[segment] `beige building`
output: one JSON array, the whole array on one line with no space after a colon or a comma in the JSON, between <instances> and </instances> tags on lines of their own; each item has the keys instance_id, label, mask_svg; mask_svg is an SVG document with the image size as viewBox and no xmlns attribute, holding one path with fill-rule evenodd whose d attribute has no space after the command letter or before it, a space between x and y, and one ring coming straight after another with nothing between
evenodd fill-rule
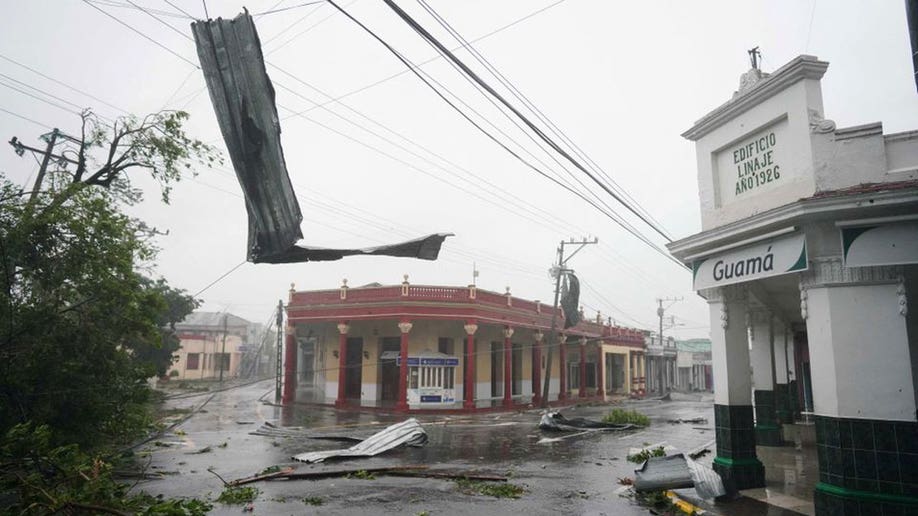
<instances>
[{"instance_id":1,"label":"beige building","mask_svg":"<svg viewBox=\"0 0 918 516\"><path fill-rule=\"evenodd\" d=\"M222 370L224 378L232 378L238 375L243 355L247 345L250 323L246 320L228 313L203 312L194 312L180 323L176 324L176 333L182 345L175 355L175 360L167 374L171 379L194 380L219 378Z\"/></svg>"}]
</instances>

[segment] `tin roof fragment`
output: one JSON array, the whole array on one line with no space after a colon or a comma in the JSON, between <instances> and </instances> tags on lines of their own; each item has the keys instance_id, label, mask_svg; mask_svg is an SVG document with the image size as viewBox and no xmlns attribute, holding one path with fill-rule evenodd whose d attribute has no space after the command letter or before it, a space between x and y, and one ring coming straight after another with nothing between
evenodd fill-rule
<instances>
[{"instance_id":1,"label":"tin roof fragment","mask_svg":"<svg viewBox=\"0 0 918 516\"><path fill-rule=\"evenodd\" d=\"M247 260L256 263L284 263L337 260L350 255L380 255L435 260L448 233L439 233L396 244L364 248L332 249L298 244L303 237L300 227L303 217L286 166L280 138L281 130L275 102L275 91L266 71L260 41L252 18L247 11L232 19L201 20L191 24L201 66L216 116L236 174L243 191L248 218L248 243Z\"/></svg>"}]
</instances>

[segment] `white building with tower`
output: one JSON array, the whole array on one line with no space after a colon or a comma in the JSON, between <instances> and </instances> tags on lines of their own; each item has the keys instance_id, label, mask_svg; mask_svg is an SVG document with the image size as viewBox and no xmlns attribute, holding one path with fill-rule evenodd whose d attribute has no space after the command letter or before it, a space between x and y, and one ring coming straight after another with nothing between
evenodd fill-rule
<instances>
[{"instance_id":1,"label":"white building with tower","mask_svg":"<svg viewBox=\"0 0 918 516\"><path fill-rule=\"evenodd\" d=\"M918 315L907 307L918 286L918 130L886 135L880 122L839 129L825 116L820 82L829 64L804 54L768 75L755 68L743 75L738 93L698 121L682 135L696 144L702 232L669 244L672 254L693 268L694 289L709 302L710 312L717 451L714 466L731 489L765 486L764 468L756 453L756 446L782 446L781 425L793 423L796 412L808 412L815 423L819 476L814 495L817 514L901 513L918 510L918 431L915 376L918 372Z\"/></svg>"}]
</instances>

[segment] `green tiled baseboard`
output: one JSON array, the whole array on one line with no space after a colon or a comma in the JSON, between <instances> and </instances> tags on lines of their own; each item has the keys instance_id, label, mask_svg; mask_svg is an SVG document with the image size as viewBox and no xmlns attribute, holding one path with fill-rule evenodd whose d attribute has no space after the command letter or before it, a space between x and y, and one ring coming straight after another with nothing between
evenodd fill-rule
<instances>
[{"instance_id":1,"label":"green tiled baseboard","mask_svg":"<svg viewBox=\"0 0 918 516\"><path fill-rule=\"evenodd\" d=\"M748 405L715 405L715 427L717 446L717 453L713 467L721 476L728 491L733 492L737 490L764 486L764 468L757 458L755 450L756 442L756 432L753 417L753 407Z\"/></svg>"},{"instance_id":2,"label":"green tiled baseboard","mask_svg":"<svg viewBox=\"0 0 918 516\"><path fill-rule=\"evenodd\" d=\"M918 497L911 497L899 495L890 495L868 491L850 490L821 482L816 485L814 495L814 503L817 515L845 516L878 515L911 515L918 514Z\"/></svg>"},{"instance_id":3,"label":"green tiled baseboard","mask_svg":"<svg viewBox=\"0 0 918 516\"><path fill-rule=\"evenodd\" d=\"M918 422L892 421L816 416L815 425L820 482L817 486L815 497L818 514L918 514ZM884 507L879 511L870 512L863 508L872 505ZM902 513L901 507L909 507Z\"/></svg>"}]
</instances>

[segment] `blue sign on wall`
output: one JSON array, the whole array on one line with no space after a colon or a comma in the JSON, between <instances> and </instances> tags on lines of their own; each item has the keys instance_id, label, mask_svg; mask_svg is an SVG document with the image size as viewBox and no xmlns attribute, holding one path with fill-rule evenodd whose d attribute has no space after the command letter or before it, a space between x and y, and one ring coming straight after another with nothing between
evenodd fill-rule
<instances>
[{"instance_id":1,"label":"blue sign on wall","mask_svg":"<svg viewBox=\"0 0 918 516\"><path fill-rule=\"evenodd\" d=\"M442 400L442 396L440 395L422 395L420 401L423 403L440 403Z\"/></svg>"},{"instance_id":2,"label":"blue sign on wall","mask_svg":"<svg viewBox=\"0 0 918 516\"><path fill-rule=\"evenodd\" d=\"M425 366L440 366L455 367L459 365L459 358L443 358L421 357L412 357L408 356L408 366L416 366L420 365ZM400 365L400 356L396 360L396 364Z\"/></svg>"}]
</instances>

